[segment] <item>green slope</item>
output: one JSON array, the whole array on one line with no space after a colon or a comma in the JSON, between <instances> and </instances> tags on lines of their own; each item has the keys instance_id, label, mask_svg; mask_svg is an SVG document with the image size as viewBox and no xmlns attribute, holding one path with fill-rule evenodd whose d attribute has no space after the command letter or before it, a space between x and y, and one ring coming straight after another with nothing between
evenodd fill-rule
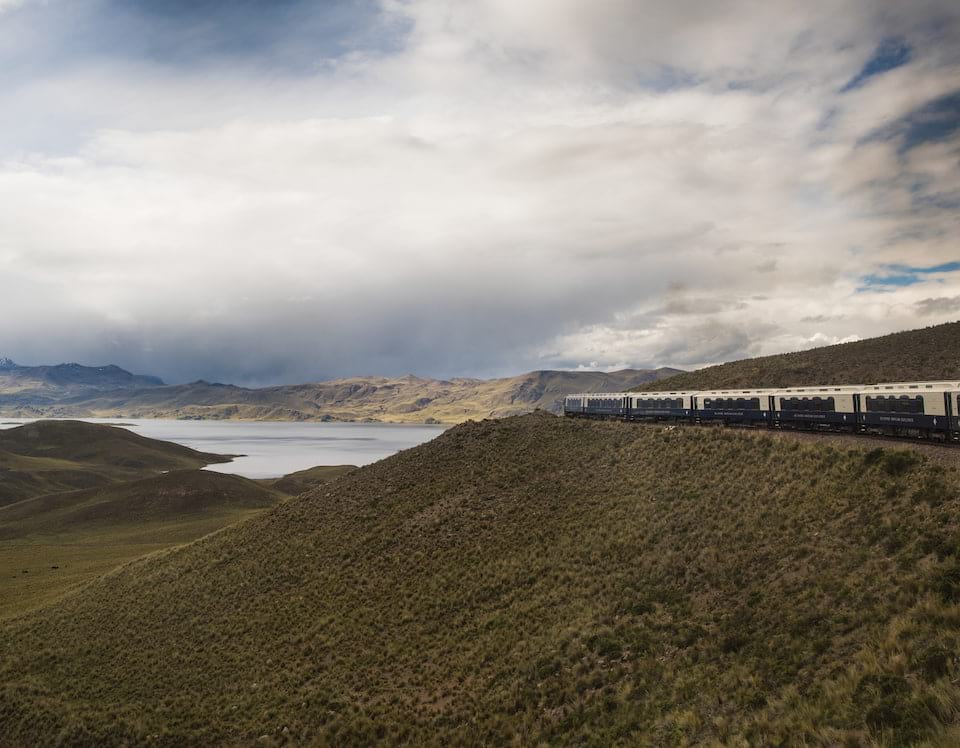
<instances>
[{"instance_id":1,"label":"green slope","mask_svg":"<svg viewBox=\"0 0 960 748\"><path fill-rule=\"evenodd\" d=\"M275 490L291 496L298 495L356 469L356 466L348 465L341 465L337 466L317 466L294 472L277 479L264 479L257 481Z\"/></svg>"},{"instance_id":2,"label":"green slope","mask_svg":"<svg viewBox=\"0 0 960 748\"><path fill-rule=\"evenodd\" d=\"M636 387L636 391L697 390L839 384L862 384L882 382L960 380L960 321L850 343L737 361L680 374Z\"/></svg>"},{"instance_id":3,"label":"green slope","mask_svg":"<svg viewBox=\"0 0 960 748\"><path fill-rule=\"evenodd\" d=\"M102 486L113 482L130 480L167 471L198 468L208 464L230 461L228 456L204 453L176 444L146 438L122 428L74 421L39 421L18 427L0 431L0 506L49 493Z\"/></svg>"},{"instance_id":4,"label":"green slope","mask_svg":"<svg viewBox=\"0 0 960 748\"><path fill-rule=\"evenodd\" d=\"M276 492L251 480L237 476L197 470L168 473L158 476L85 490L39 496L0 508L0 539L42 534L47 535L121 525L142 526L150 522L182 520L198 515L237 510L262 508L273 505L279 497Z\"/></svg>"},{"instance_id":5,"label":"green slope","mask_svg":"<svg viewBox=\"0 0 960 748\"><path fill-rule=\"evenodd\" d=\"M51 602L89 580L135 558L193 540L254 515L279 502L282 494L244 478L199 470L181 471L89 489L41 496L0 507L0 618L12 616Z\"/></svg>"},{"instance_id":6,"label":"green slope","mask_svg":"<svg viewBox=\"0 0 960 748\"><path fill-rule=\"evenodd\" d=\"M539 414L454 428L432 442L348 474L246 522L171 552L127 565L69 598L0 626L0 740L8 744L371 744L701 743L894 745L930 737L936 745L958 744L957 653L960 643L960 507L955 452L880 450L869 443L802 441L793 436L572 421Z\"/></svg>"},{"instance_id":7,"label":"green slope","mask_svg":"<svg viewBox=\"0 0 960 748\"><path fill-rule=\"evenodd\" d=\"M46 493L85 488L104 485L114 480L114 471L99 469L95 467L66 460L33 457L13 454L0 450L0 506Z\"/></svg>"}]
</instances>

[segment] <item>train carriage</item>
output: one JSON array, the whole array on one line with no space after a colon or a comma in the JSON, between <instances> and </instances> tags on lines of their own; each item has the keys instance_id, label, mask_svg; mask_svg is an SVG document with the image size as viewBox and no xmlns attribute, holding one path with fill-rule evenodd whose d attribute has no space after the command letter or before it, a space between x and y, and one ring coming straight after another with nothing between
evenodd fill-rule
<instances>
[{"instance_id":1,"label":"train carriage","mask_svg":"<svg viewBox=\"0 0 960 748\"><path fill-rule=\"evenodd\" d=\"M564 411L565 415L599 418L626 418L629 410L630 393L583 393L564 397Z\"/></svg>"},{"instance_id":2,"label":"train carriage","mask_svg":"<svg viewBox=\"0 0 960 748\"><path fill-rule=\"evenodd\" d=\"M693 419L693 393L678 391L676 392L660 392L638 393L631 397L628 417L632 420L660 420Z\"/></svg>"},{"instance_id":3,"label":"train carriage","mask_svg":"<svg viewBox=\"0 0 960 748\"><path fill-rule=\"evenodd\" d=\"M919 382L915 383L889 383L865 386L859 389L859 420L865 430L896 434L909 433L947 432L957 430L957 383L947 382Z\"/></svg>"},{"instance_id":4,"label":"train carriage","mask_svg":"<svg viewBox=\"0 0 960 748\"><path fill-rule=\"evenodd\" d=\"M583 411L585 407L585 403L586 395L582 394L572 394L564 397L563 406L563 414L566 416L578 416L583 415Z\"/></svg>"},{"instance_id":5,"label":"train carriage","mask_svg":"<svg viewBox=\"0 0 960 748\"><path fill-rule=\"evenodd\" d=\"M702 391L695 394L693 398L693 406L697 416L701 422L743 423L758 425L770 422L771 416L769 396L772 391L764 389L756 390L734 390Z\"/></svg>"},{"instance_id":6,"label":"train carriage","mask_svg":"<svg viewBox=\"0 0 960 748\"><path fill-rule=\"evenodd\" d=\"M852 386L831 386L833 387L789 388L778 391L771 395L774 424L787 428L810 428L856 430L859 426L857 403L857 388Z\"/></svg>"}]
</instances>

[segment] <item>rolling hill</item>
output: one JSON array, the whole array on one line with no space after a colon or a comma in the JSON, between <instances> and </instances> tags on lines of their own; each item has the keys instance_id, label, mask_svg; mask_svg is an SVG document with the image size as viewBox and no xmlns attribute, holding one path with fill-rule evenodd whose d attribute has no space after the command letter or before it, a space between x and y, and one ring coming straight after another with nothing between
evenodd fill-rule
<instances>
[{"instance_id":1,"label":"rolling hill","mask_svg":"<svg viewBox=\"0 0 960 748\"><path fill-rule=\"evenodd\" d=\"M190 519L197 515L209 515L224 511L262 508L273 505L279 497L276 491L251 480L239 476L199 470L182 470L151 477L89 489L44 495L0 507L0 540L33 535L52 535L119 525L128 525L141 528L152 522Z\"/></svg>"},{"instance_id":2,"label":"rolling hill","mask_svg":"<svg viewBox=\"0 0 960 748\"><path fill-rule=\"evenodd\" d=\"M0 410L12 416L180 418L271 420L368 420L415 423L433 422L454 423L476 418L501 417L529 412L538 408L559 413L564 394L577 391L618 391L678 373L672 369L609 372L538 371L511 378L487 380L473 379L436 380L409 376L397 378L361 377L306 384L251 389L230 385L200 381L189 384L96 393L63 400L55 404L5 406L0 397Z\"/></svg>"},{"instance_id":3,"label":"rolling hill","mask_svg":"<svg viewBox=\"0 0 960 748\"><path fill-rule=\"evenodd\" d=\"M338 465L336 466L318 466L290 473L280 478L272 479L259 479L259 483L266 485L275 490L291 496L298 495L356 469L354 465Z\"/></svg>"},{"instance_id":4,"label":"rolling hill","mask_svg":"<svg viewBox=\"0 0 960 748\"><path fill-rule=\"evenodd\" d=\"M900 332L880 337L797 352L740 360L677 375L638 386L637 391L694 390L800 386L822 384L864 384L886 382L960 380L960 321L916 330Z\"/></svg>"},{"instance_id":5,"label":"rolling hill","mask_svg":"<svg viewBox=\"0 0 960 748\"><path fill-rule=\"evenodd\" d=\"M42 421L0 432L0 618L30 610L134 558L188 542L263 510L283 498L278 490L246 479L198 470L202 466L230 459L226 456L198 452L180 445L144 438L121 428L80 422Z\"/></svg>"},{"instance_id":6,"label":"rolling hill","mask_svg":"<svg viewBox=\"0 0 960 748\"><path fill-rule=\"evenodd\" d=\"M180 445L146 438L122 428L76 421L39 421L14 428L0 430L0 506L48 493L102 486L113 482L130 480L169 471L199 468L209 464L227 462L231 456L203 453Z\"/></svg>"},{"instance_id":7,"label":"rolling hill","mask_svg":"<svg viewBox=\"0 0 960 748\"><path fill-rule=\"evenodd\" d=\"M711 744L954 745L960 740L957 653L960 649L960 495L956 453L940 448L884 449L869 441L809 440L794 435L578 421L535 414L455 427L434 441L351 472L245 522L180 548L126 565L53 604L0 624L0 741L9 744L512 744Z\"/></svg>"}]
</instances>

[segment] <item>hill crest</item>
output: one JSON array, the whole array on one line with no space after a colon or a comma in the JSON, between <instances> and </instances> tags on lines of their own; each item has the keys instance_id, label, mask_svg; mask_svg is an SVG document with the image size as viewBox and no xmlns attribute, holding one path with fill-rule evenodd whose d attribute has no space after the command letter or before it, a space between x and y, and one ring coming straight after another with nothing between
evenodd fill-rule
<instances>
[{"instance_id":1,"label":"hill crest","mask_svg":"<svg viewBox=\"0 0 960 748\"><path fill-rule=\"evenodd\" d=\"M735 361L680 374L631 388L638 391L700 390L858 384L921 381L960 381L960 321L918 329L899 332L879 337L804 350Z\"/></svg>"}]
</instances>

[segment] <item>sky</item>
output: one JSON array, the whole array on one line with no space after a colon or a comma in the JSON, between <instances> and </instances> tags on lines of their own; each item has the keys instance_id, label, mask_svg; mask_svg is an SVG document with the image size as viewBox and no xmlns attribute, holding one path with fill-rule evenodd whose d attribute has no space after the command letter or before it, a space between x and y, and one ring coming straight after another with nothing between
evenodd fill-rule
<instances>
[{"instance_id":1,"label":"sky","mask_svg":"<svg viewBox=\"0 0 960 748\"><path fill-rule=\"evenodd\" d=\"M90 365L112 363L176 383L201 379L252 385L298 382L354 375L501 376L536 369L684 368L870 337L960 319L960 4L952 0L694 1L574 0L0 0L0 354L27 365L72 361Z\"/></svg>"}]
</instances>

